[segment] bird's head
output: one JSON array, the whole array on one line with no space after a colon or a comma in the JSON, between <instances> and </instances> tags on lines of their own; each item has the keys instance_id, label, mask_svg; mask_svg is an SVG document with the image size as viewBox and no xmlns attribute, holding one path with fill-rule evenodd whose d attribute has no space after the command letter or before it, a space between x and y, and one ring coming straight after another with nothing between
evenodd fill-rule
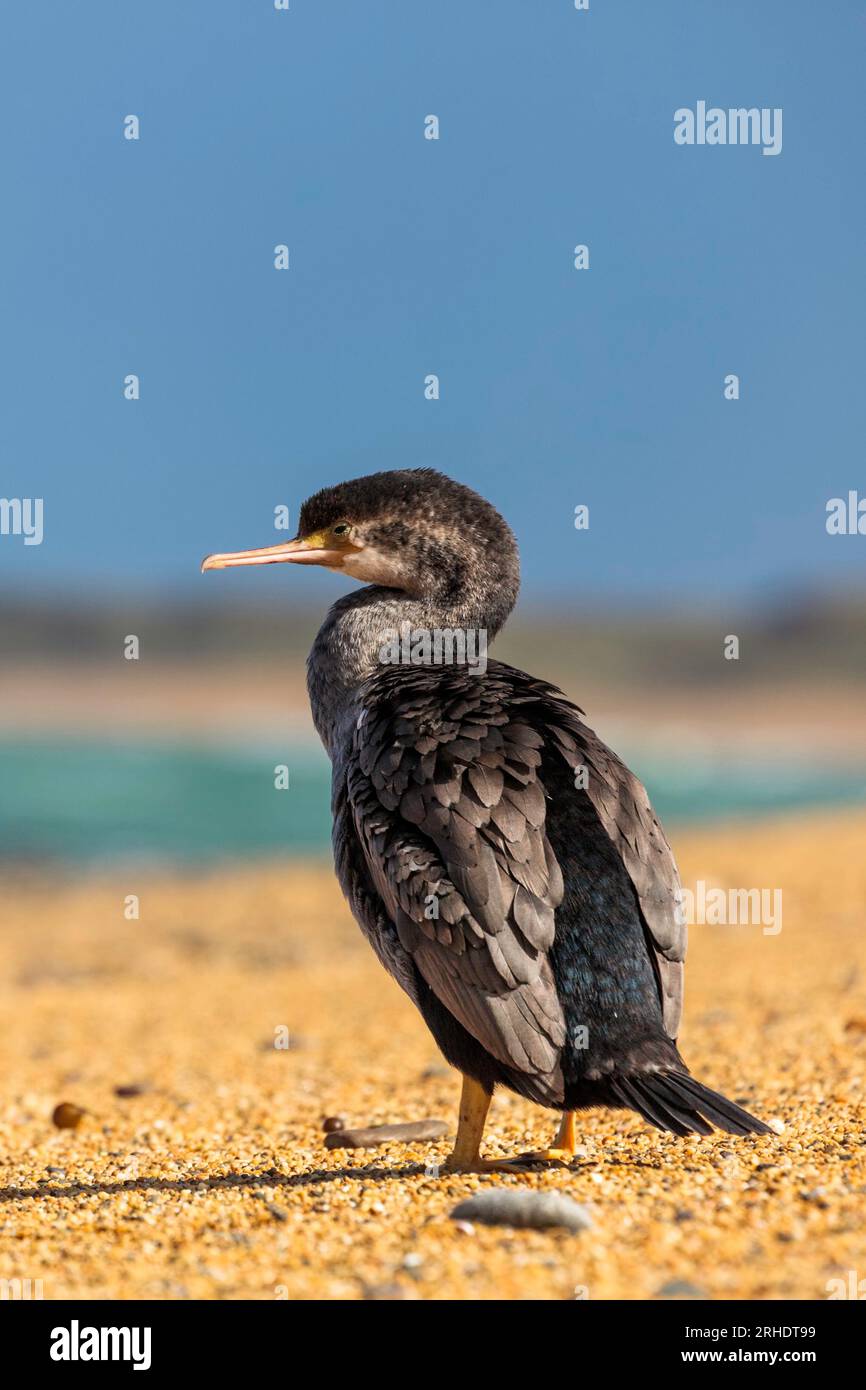
<instances>
[{"instance_id":1,"label":"bird's head","mask_svg":"<svg viewBox=\"0 0 866 1390\"><path fill-rule=\"evenodd\" d=\"M285 562L320 565L365 583L385 586L418 598L456 599L457 594L499 586L512 606L519 582L519 560L513 533L495 508L471 489L429 468L376 473L324 489L311 496L301 507L297 536L293 540L259 549L208 555L201 570Z\"/></svg>"}]
</instances>

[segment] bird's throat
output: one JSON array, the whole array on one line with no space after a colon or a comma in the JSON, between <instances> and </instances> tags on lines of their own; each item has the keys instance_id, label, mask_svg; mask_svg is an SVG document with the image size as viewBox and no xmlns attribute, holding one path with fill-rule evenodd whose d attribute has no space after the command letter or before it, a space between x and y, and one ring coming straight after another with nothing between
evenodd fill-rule
<instances>
[{"instance_id":1,"label":"bird's throat","mask_svg":"<svg viewBox=\"0 0 866 1390\"><path fill-rule=\"evenodd\" d=\"M500 592L486 604L480 595L458 596L454 602L409 597L401 591L374 586L349 594L332 606L315 640L308 659L307 676L311 708L318 733L330 754L343 726L356 717L356 697L359 686L385 666L394 663L420 665L464 664L475 673L484 674L488 647L513 606L514 596Z\"/></svg>"}]
</instances>

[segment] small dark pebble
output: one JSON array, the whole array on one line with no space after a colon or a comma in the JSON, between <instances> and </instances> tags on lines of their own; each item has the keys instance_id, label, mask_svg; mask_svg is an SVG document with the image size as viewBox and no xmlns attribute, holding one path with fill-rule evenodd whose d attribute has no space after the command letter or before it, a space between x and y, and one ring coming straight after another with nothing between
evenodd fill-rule
<instances>
[{"instance_id":1,"label":"small dark pebble","mask_svg":"<svg viewBox=\"0 0 866 1390\"><path fill-rule=\"evenodd\" d=\"M64 1129L72 1129L77 1128L85 1113L82 1108L71 1103L60 1103L55 1108L52 1114L52 1121L57 1128Z\"/></svg>"},{"instance_id":2,"label":"small dark pebble","mask_svg":"<svg viewBox=\"0 0 866 1390\"><path fill-rule=\"evenodd\" d=\"M406 1143L438 1140L449 1133L449 1127L445 1122L433 1119L423 1121L391 1125L383 1125L364 1128L339 1130L328 1133L325 1138L325 1147L329 1149L350 1148L370 1148L390 1142L401 1142Z\"/></svg>"},{"instance_id":3,"label":"small dark pebble","mask_svg":"<svg viewBox=\"0 0 866 1390\"><path fill-rule=\"evenodd\" d=\"M554 1227L563 1227L573 1232L589 1229L593 1223L587 1209L562 1193L494 1189L476 1194L460 1203L451 1211L451 1220L490 1225L502 1225L518 1228L544 1229Z\"/></svg>"},{"instance_id":4,"label":"small dark pebble","mask_svg":"<svg viewBox=\"0 0 866 1390\"><path fill-rule=\"evenodd\" d=\"M285 1222L288 1218L287 1212L282 1208L271 1202L265 1202L265 1208L274 1220L281 1222Z\"/></svg>"},{"instance_id":5,"label":"small dark pebble","mask_svg":"<svg viewBox=\"0 0 866 1390\"><path fill-rule=\"evenodd\" d=\"M121 1098L129 1098L138 1096L144 1094L150 1089L148 1083L131 1083L129 1084L119 1085L114 1088L114 1096Z\"/></svg>"},{"instance_id":6,"label":"small dark pebble","mask_svg":"<svg viewBox=\"0 0 866 1390\"><path fill-rule=\"evenodd\" d=\"M325 1133L330 1133L345 1130L345 1122L343 1118L338 1116L328 1116L323 1123L323 1129Z\"/></svg>"}]
</instances>

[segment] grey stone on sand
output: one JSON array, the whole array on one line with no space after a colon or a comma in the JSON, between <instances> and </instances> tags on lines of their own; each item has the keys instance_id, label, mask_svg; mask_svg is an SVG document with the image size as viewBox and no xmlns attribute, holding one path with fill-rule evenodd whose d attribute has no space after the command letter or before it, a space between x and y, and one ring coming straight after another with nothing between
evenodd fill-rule
<instances>
[{"instance_id":1,"label":"grey stone on sand","mask_svg":"<svg viewBox=\"0 0 866 1390\"><path fill-rule=\"evenodd\" d=\"M451 1127L441 1120L429 1119L417 1122L339 1130L326 1134L324 1142L327 1149L352 1148L370 1148L391 1142L414 1143L438 1140L447 1135Z\"/></svg>"},{"instance_id":2,"label":"grey stone on sand","mask_svg":"<svg viewBox=\"0 0 866 1390\"><path fill-rule=\"evenodd\" d=\"M577 1232L589 1229L593 1223L587 1208L565 1195L557 1192L515 1191L507 1189L494 1189L479 1193L459 1203L451 1213L451 1219L490 1225L504 1225L516 1228L543 1229L557 1227Z\"/></svg>"}]
</instances>

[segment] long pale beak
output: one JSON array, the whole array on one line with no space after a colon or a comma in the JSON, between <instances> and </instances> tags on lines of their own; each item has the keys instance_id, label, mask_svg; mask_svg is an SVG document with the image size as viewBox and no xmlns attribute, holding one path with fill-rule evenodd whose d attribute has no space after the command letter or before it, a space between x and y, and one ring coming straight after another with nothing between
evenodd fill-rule
<instances>
[{"instance_id":1,"label":"long pale beak","mask_svg":"<svg viewBox=\"0 0 866 1390\"><path fill-rule=\"evenodd\" d=\"M208 556L202 561L201 572L237 566L263 565L284 562L327 565L338 564L343 558L344 553L338 550L319 547L302 538L267 547L234 552L216 553Z\"/></svg>"}]
</instances>

